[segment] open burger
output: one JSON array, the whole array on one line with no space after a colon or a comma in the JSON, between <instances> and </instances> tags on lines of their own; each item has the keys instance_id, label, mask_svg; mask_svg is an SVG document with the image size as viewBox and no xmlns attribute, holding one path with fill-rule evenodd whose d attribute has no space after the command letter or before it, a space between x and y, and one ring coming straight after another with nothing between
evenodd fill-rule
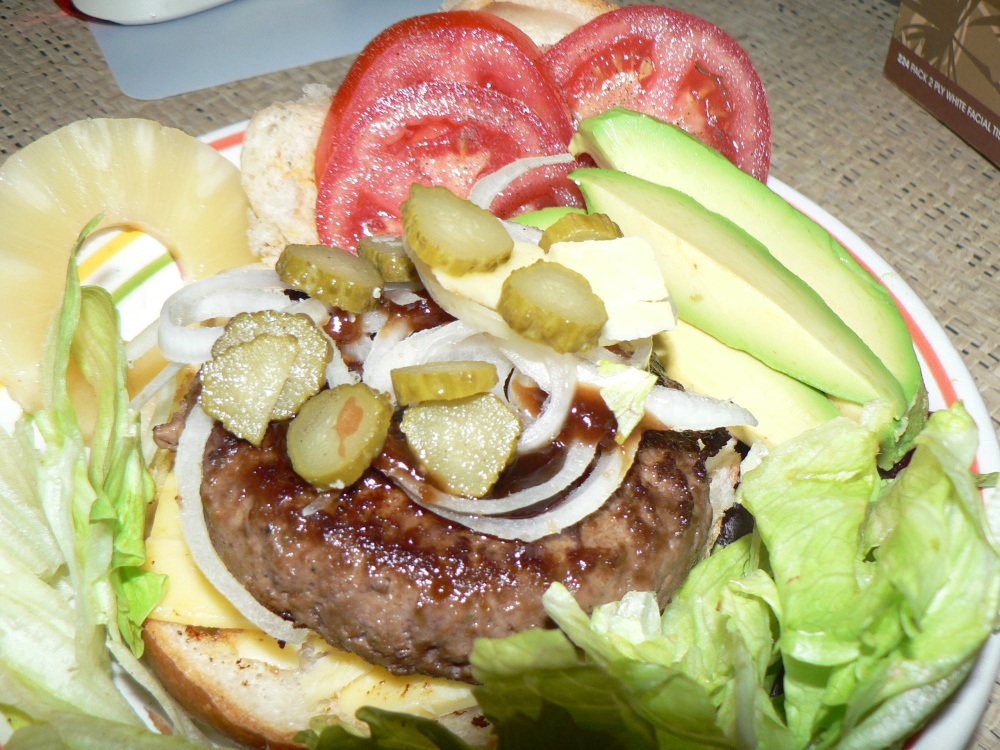
<instances>
[{"instance_id":1,"label":"open burger","mask_svg":"<svg viewBox=\"0 0 1000 750\"><path fill-rule=\"evenodd\" d=\"M182 477L182 513L203 514L210 550L185 528L195 558L215 588L228 589L204 558L216 556L246 594L231 597L239 614L225 603L199 621L189 589L169 594L144 627L148 654L161 679L189 710L247 745L284 746L317 715L354 724L353 709L368 703L433 716L470 739L489 730L470 693L476 674L469 658L476 638L499 638L549 624L541 600L551 583L562 583L587 610L636 590L654 591L663 605L696 561L709 552L738 475L739 457L724 426L752 419L741 408L684 392L646 372L650 349L631 342L607 341L567 354L558 330L547 342L485 331L463 320L463 310L488 309L475 300L444 294L445 311L427 290L381 285L370 309L351 311L319 301L335 283L317 265L299 277L309 280L294 291L275 274L268 287L285 299L284 311L237 314L212 348L213 358L192 382L172 419L155 432L161 448L161 501L148 547L152 567L179 582L200 576L168 567L184 563L161 542L179 534L172 473ZM225 344L240 327L283 325L294 318L331 343L320 384L291 419L274 419L273 411L251 429L229 388L251 393L265 389L268 367L258 377L243 361L219 383L215 364L270 337L268 333ZM354 436L368 430L384 407L385 420L354 475L316 473L309 456L320 449L353 462ZM633 428L608 394L632 375L642 379L641 414ZM339 392L355 393L302 444L300 425L317 402ZM444 372L468 373L471 364L486 364L496 375L478 386L455 386ZM194 285L180 293L192 308L218 309L220 302ZM161 340L167 353L205 328L178 329ZM258 618L257 606L295 627L283 631ZM416 369L419 396L394 375ZM424 287L437 284L434 270L423 266ZM300 372L289 364L284 389ZM407 241L407 249L419 267L421 259ZM513 424L512 437L496 439Z\"/></svg>"},{"instance_id":2,"label":"open burger","mask_svg":"<svg viewBox=\"0 0 1000 750\"><path fill-rule=\"evenodd\" d=\"M383 277L351 300L329 291L343 281L314 268L184 293L188 308L161 321L161 348L179 362L210 362L184 390L174 417L157 430L161 497L149 544L151 567L176 582L144 626L149 658L164 683L191 712L248 746L286 747L317 715L360 728L355 709L369 704L439 719L466 738L481 742L490 731L473 698L473 642L550 625L541 598L552 583L564 584L587 611L637 590L653 591L662 606L715 539L738 477L739 458L726 427L753 420L743 409L689 394L653 373L649 337L673 325L673 309L648 247L640 250L647 263L625 272L660 283L656 294L608 290L608 267L565 259L614 313L583 340L567 343L565 329L577 323L519 327L509 319L536 313L502 308L481 283L497 291L511 270L538 259L540 232L507 223L501 233L514 250L469 272L440 257L440 241L409 230L391 262L374 257ZM251 119L241 156L251 247L265 265L282 267L286 246L318 246L314 164L330 106L328 94L317 87L299 102L274 105ZM245 308L252 317L263 307L308 320L331 351L291 409L243 396L248 392L286 390L302 369L297 362L279 367L283 346L270 341L256 354L233 355L256 337L288 336L308 348L296 331L265 323L237 345L188 351L196 309L241 313L229 296L245 297L248 283L285 297ZM354 416L325 416L328 433L310 431L305 443L353 451L344 424L359 432L382 420L350 476L304 470L302 428L311 400L348 388L363 388ZM447 7L489 10L521 27L541 48L614 6L604 3L462 3ZM402 394L393 372L450 364L468 381L467 364L487 364L493 377L471 389L421 384L416 396ZM486 207L517 175L483 189L477 203ZM220 391L214 363L234 358ZM435 409L459 415L427 419L429 430L418 422ZM184 514L205 526L192 534L180 519ZM468 404L486 400L495 413L485 415ZM178 514L173 475L182 476ZM475 216L452 223L480 226ZM413 267L397 277L399 262Z\"/></svg>"}]
</instances>

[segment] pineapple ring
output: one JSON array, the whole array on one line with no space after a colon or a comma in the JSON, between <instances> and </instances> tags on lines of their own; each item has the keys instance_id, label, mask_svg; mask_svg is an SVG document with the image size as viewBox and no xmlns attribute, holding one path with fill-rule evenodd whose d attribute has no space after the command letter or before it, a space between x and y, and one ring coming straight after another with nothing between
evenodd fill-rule
<instances>
[{"instance_id":1,"label":"pineapple ring","mask_svg":"<svg viewBox=\"0 0 1000 750\"><path fill-rule=\"evenodd\" d=\"M69 254L79 232L95 215L105 214L100 227L125 226L138 228L163 242L187 280L204 278L226 268L255 261L246 242L248 204L237 169L210 146L180 131L143 119L97 119L74 122L14 153L0 169L0 300L0 382L7 386L12 397L29 413L41 408L40 359L48 325L61 302Z\"/></svg>"}]
</instances>

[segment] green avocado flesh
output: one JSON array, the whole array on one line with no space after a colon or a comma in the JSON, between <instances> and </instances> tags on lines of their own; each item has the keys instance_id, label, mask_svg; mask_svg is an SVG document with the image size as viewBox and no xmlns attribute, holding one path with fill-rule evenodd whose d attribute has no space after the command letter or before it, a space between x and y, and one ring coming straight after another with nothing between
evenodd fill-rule
<instances>
[{"instance_id":1,"label":"green avocado flesh","mask_svg":"<svg viewBox=\"0 0 1000 750\"><path fill-rule=\"evenodd\" d=\"M759 439L770 449L838 416L838 410L825 394L769 367L747 353L729 347L691 325L679 320L675 329L658 335L654 340L655 351L668 376L688 389L721 399L730 400L749 410L758 420L758 425L728 428L734 435L749 446Z\"/></svg>"},{"instance_id":2,"label":"green avocado flesh","mask_svg":"<svg viewBox=\"0 0 1000 750\"><path fill-rule=\"evenodd\" d=\"M628 235L644 236L651 242L680 318L736 349L745 351L769 366L824 392L860 403L883 398L900 415L905 404L900 384L865 344L810 287L778 262L763 245L729 220L710 211L685 194L621 172L599 169L578 169L569 175L580 185L589 210L605 213Z\"/></svg>"},{"instance_id":3,"label":"green avocado flesh","mask_svg":"<svg viewBox=\"0 0 1000 750\"><path fill-rule=\"evenodd\" d=\"M889 293L826 231L756 179L740 170L717 152L673 125L618 107L582 122L570 150L589 153L601 167L618 170L686 193L708 209L729 219L765 246L778 261L808 284L853 331L862 339L900 383L907 405L918 406L922 399L922 378L908 329Z\"/></svg>"},{"instance_id":4,"label":"green avocado flesh","mask_svg":"<svg viewBox=\"0 0 1000 750\"><path fill-rule=\"evenodd\" d=\"M529 226L544 230L569 213L587 213L583 209L572 207L547 207L516 216L511 219L514 221Z\"/></svg>"}]
</instances>

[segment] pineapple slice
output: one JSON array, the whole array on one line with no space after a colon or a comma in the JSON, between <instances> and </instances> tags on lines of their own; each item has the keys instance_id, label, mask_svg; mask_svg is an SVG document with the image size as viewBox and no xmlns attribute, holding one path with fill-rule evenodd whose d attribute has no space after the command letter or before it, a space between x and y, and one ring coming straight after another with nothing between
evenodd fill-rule
<instances>
[{"instance_id":1,"label":"pineapple slice","mask_svg":"<svg viewBox=\"0 0 1000 750\"><path fill-rule=\"evenodd\" d=\"M94 216L103 213L102 228L119 225L137 228L159 239L169 250L186 279L199 279L230 267L255 261L247 248L247 201L241 186L238 170L210 146L176 129L141 119L99 119L78 121L36 141L10 157L0 169L0 327L0 380L24 409L32 413L42 406L39 362L48 324L61 301L69 253L79 232Z\"/></svg>"}]
</instances>

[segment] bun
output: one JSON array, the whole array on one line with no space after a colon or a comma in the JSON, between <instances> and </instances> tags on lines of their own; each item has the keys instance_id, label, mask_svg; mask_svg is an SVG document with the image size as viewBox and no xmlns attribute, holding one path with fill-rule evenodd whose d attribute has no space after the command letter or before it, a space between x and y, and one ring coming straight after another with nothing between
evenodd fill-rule
<instances>
[{"instance_id":1,"label":"bun","mask_svg":"<svg viewBox=\"0 0 1000 750\"><path fill-rule=\"evenodd\" d=\"M439 10L481 10L492 13L512 23L526 33L540 49L544 50L578 27L604 13L620 7L606 0L519 0L515 2L495 2L491 0L444 0Z\"/></svg>"},{"instance_id":2,"label":"bun","mask_svg":"<svg viewBox=\"0 0 1000 750\"><path fill-rule=\"evenodd\" d=\"M309 727L311 718L325 715L355 726L361 725L353 716L354 702L352 698L349 713L328 697L320 697L314 686L327 670L321 661L327 654L328 649L305 646L305 658L290 657L299 664L294 668L283 668L266 660L243 655L254 650L254 642L266 647L267 635L232 629L202 628L149 619L144 626L146 657L164 685L191 715L247 747L277 750L299 750L304 746L293 741L296 733ZM439 718L440 722L472 744L488 743L489 725L476 707L449 713ZM370 692L380 687L378 680L372 680Z\"/></svg>"},{"instance_id":3,"label":"bun","mask_svg":"<svg viewBox=\"0 0 1000 750\"><path fill-rule=\"evenodd\" d=\"M315 220L317 190L314 174L314 155L329 105L329 89L319 86L320 91L309 90L300 101L275 104L254 114L247 127L241 154L242 184L251 207L248 211L248 238L251 251L269 266L273 266L286 244L319 244Z\"/></svg>"}]
</instances>

